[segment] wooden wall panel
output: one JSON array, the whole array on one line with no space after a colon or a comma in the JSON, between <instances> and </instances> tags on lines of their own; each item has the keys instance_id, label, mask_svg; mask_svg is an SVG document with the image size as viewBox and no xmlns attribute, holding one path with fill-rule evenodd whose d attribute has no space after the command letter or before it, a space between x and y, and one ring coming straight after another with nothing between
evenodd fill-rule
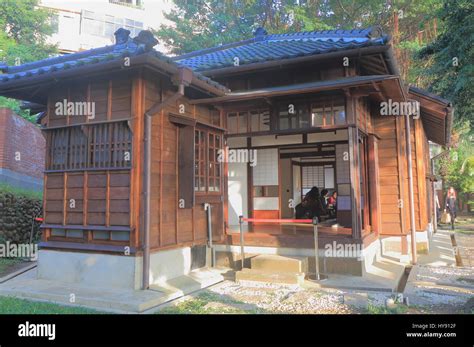
<instances>
[{"instance_id":1,"label":"wooden wall panel","mask_svg":"<svg viewBox=\"0 0 474 347\"><path fill-rule=\"evenodd\" d=\"M402 210L399 206L400 199L404 199L400 185L401 179L399 169L399 144L397 141L397 126L395 117L385 116L381 116L378 109L374 107L372 110L372 123L375 134L379 137L378 142L379 185L380 193L380 212L381 220L379 233L389 235L402 234L402 219L403 217Z\"/></svg>"}]
</instances>

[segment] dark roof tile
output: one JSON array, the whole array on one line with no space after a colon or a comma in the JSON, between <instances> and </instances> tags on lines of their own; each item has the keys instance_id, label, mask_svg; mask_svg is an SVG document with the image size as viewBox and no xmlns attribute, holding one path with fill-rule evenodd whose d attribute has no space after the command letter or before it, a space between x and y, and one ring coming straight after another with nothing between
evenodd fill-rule
<instances>
[{"instance_id":1,"label":"dark roof tile","mask_svg":"<svg viewBox=\"0 0 474 347\"><path fill-rule=\"evenodd\" d=\"M203 71L233 66L235 57L239 57L239 65L258 63L275 60L288 59L305 56L328 53L343 50L379 45L385 45L390 38L383 34L378 26L365 29L345 30L333 30L265 35L258 35L253 39L238 42L193 52L172 58L178 63L197 71Z\"/></svg>"},{"instance_id":2,"label":"dark roof tile","mask_svg":"<svg viewBox=\"0 0 474 347\"><path fill-rule=\"evenodd\" d=\"M151 53L155 57L168 64L178 67L180 66L168 57L148 47L135 38L128 38L124 43L120 43L113 45L70 54L41 60L16 66L11 66L1 65L0 68L4 73L0 75L0 89L3 83L8 83L9 81L27 78L68 69L72 69L91 64L96 64L101 62L117 60L126 56L136 56L147 53ZM197 72L194 72L195 76L216 88L226 92L227 88L214 81L213 81Z\"/></svg>"}]
</instances>

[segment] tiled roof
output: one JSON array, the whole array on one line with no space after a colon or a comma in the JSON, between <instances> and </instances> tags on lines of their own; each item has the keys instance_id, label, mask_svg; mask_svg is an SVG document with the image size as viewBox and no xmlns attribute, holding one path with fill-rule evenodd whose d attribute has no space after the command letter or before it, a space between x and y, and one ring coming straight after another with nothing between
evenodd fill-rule
<instances>
[{"instance_id":1,"label":"tiled roof","mask_svg":"<svg viewBox=\"0 0 474 347\"><path fill-rule=\"evenodd\" d=\"M236 56L240 65L258 63L275 60L290 59L300 57L371 46L385 45L389 41L389 37L383 33L378 26L365 29L349 30L334 30L267 35L264 29L260 28L256 31L255 37L251 39L193 52L173 58L176 62L197 71L204 71L234 66Z\"/></svg>"},{"instance_id":2,"label":"tiled roof","mask_svg":"<svg viewBox=\"0 0 474 347\"><path fill-rule=\"evenodd\" d=\"M3 84L17 80L43 75L51 74L56 72L73 69L89 65L110 61L116 61L126 57L138 56L142 54L150 54L158 59L171 65L177 68L180 67L173 60L150 47L145 43L139 40L128 37L129 31L124 29L119 29L116 34L117 44L70 54L15 66L0 65L0 70L4 72L0 76L0 90ZM199 79L220 90L227 91L227 88L212 80L196 72L195 76Z\"/></svg>"}]
</instances>

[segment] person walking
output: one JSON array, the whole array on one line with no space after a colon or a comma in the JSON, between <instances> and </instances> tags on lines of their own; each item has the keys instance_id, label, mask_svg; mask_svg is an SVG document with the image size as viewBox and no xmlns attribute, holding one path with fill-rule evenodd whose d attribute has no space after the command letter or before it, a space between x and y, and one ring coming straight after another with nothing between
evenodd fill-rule
<instances>
[{"instance_id":1,"label":"person walking","mask_svg":"<svg viewBox=\"0 0 474 347\"><path fill-rule=\"evenodd\" d=\"M453 231L454 229L454 225L457 212L457 207L456 209L457 201L457 196L456 192L452 186L448 190L445 203L445 212L447 208L451 218L451 227Z\"/></svg>"}]
</instances>

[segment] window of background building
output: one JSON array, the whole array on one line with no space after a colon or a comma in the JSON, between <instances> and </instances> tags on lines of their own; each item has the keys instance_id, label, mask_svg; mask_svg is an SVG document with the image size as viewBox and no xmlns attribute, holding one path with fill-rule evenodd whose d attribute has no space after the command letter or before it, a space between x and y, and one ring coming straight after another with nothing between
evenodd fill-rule
<instances>
[{"instance_id":1,"label":"window of background building","mask_svg":"<svg viewBox=\"0 0 474 347\"><path fill-rule=\"evenodd\" d=\"M112 38L115 31L120 28L124 27L131 32L131 37L137 36L140 31L144 29L144 25L143 22L137 21L127 18L123 18L115 17L111 15L104 15L85 10L83 10L82 15L82 32L86 34Z\"/></svg>"}]
</instances>

